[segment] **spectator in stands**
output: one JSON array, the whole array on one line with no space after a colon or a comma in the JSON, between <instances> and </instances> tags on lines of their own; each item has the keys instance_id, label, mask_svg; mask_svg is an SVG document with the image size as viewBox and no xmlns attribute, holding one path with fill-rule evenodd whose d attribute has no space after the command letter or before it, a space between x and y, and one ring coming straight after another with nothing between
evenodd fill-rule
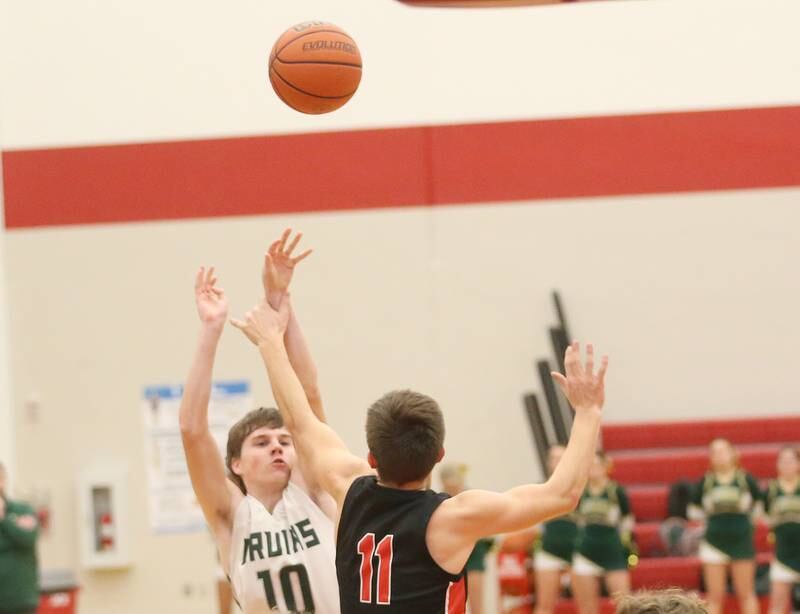
<instances>
[{"instance_id":1,"label":"spectator in stands","mask_svg":"<svg viewBox=\"0 0 800 614\"><path fill-rule=\"evenodd\" d=\"M710 469L696 487L690 511L693 518L706 520L706 530L699 552L702 563L709 610L709 614L723 614L726 595L727 569L731 569L734 588L742 614L758 614L759 607L754 588L755 566L755 553L753 541L753 512L762 495L755 479L739 467L737 451L727 439L717 439L711 442L709 449Z\"/></svg>"},{"instance_id":2,"label":"spectator in stands","mask_svg":"<svg viewBox=\"0 0 800 614\"><path fill-rule=\"evenodd\" d=\"M466 563L467 583L469 589L468 606L470 614L484 614L484 578L486 566L486 558L493 544L493 539L482 539L477 542L473 551ZM468 469L466 465L457 463L445 463L440 470L440 477L443 491L451 496L455 496L465 490L465 477Z\"/></svg>"},{"instance_id":3,"label":"spectator in stands","mask_svg":"<svg viewBox=\"0 0 800 614\"><path fill-rule=\"evenodd\" d=\"M670 486L668 501L668 518L662 522L659 532L666 555L678 557L691 556L697 556L700 542L703 536L704 530L703 526L693 526L688 523L688 509L694 494L695 484L688 480L678 480Z\"/></svg>"},{"instance_id":4,"label":"spectator in stands","mask_svg":"<svg viewBox=\"0 0 800 614\"><path fill-rule=\"evenodd\" d=\"M677 588L662 591L642 592L623 597L618 603L616 613L621 614L708 614L708 610L705 604L695 596L687 594Z\"/></svg>"},{"instance_id":5,"label":"spectator in stands","mask_svg":"<svg viewBox=\"0 0 800 614\"><path fill-rule=\"evenodd\" d=\"M36 552L36 542L38 534L38 524L34 511L29 505L11 499L6 489L7 477L4 466L0 463L0 614L35 614L39 604L38 571Z\"/></svg>"},{"instance_id":6,"label":"spectator in stands","mask_svg":"<svg viewBox=\"0 0 800 614\"><path fill-rule=\"evenodd\" d=\"M580 527L572 564L573 572L573 590L580 614L595 614L599 613L600 579L604 577L609 594L616 598L630 592L630 578L628 570L628 547L634 522L627 495L623 488L609 478L610 462L602 451L597 450L594 464L590 470L588 485L578 505L577 512Z\"/></svg>"},{"instance_id":7,"label":"spectator in stands","mask_svg":"<svg viewBox=\"0 0 800 614\"><path fill-rule=\"evenodd\" d=\"M535 584L535 614L553 614L560 591L562 574L570 570L578 531L575 513L550 520L540 526L508 535L503 538L500 548L505 552L532 550L538 538L540 543L534 554ZM547 468L548 474L552 474L565 450L564 446L554 445L548 449Z\"/></svg>"},{"instance_id":8,"label":"spectator in stands","mask_svg":"<svg viewBox=\"0 0 800 614\"><path fill-rule=\"evenodd\" d=\"M775 558L770 567L771 590L769 614L785 614L789 609L792 585L800 582L800 449L793 447L784 447L779 454L777 462L777 479L770 482L766 492L765 505L775 537Z\"/></svg>"}]
</instances>

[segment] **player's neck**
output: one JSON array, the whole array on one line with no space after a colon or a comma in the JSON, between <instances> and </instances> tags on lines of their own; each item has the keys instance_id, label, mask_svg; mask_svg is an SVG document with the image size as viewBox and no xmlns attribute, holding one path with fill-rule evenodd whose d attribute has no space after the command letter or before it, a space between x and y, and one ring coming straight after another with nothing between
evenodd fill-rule
<instances>
[{"instance_id":1,"label":"player's neck","mask_svg":"<svg viewBox=\"0 0 800 614\"><path fill-rule=\"evenodd\" d=\"M413 491L416 490L427 490L427 479L402 484L398 484L378 479L378 484L384 487L393 489Z\"/></svg>"},{"instance_id":2,"label":"player's neck","mask_svg":"<svg viewBox=\"0 0 800 614\"><path fill-rule=\"evenodd\" d=\"M601 491L605 489L609 481L608 477L604 476L604 477L594 480L589 480L588 486L591 491L597 492Z\"/></svg>"},{"instance_id":3,"label":"player's neck","mask_svg":"<svg viewBox=\"0 0 800 614\"><path fill-rule=\"evenodd\" d=\"M259 489L248 489L248 494L257 500L271 513L273 512L275 508L282 498L283 494L283 489L276 489L272 488L268 489Z\"/></svg>"},{"instance_id":4,"label":"player's neck","mask_svg":"<svg viewBox=\"0 0 800 614\"><path fill-rule=\"evenodd\" d=\"M720 469L714 471L715 476L719 481L724 482L732 481L737 471L737 467L730 467L732 468Z\"/></svg>"}]
</instances>

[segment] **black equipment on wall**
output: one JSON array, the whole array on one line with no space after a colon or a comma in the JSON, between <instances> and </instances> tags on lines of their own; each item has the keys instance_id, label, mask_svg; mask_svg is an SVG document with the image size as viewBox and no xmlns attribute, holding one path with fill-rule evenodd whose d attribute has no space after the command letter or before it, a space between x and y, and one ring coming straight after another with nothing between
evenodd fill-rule
<instances>
[{"instance_id":1,"label":"black equipment on wall","mask_svg":"<svg viewBox=\"0 0 800 614\"><path fill-rule=\"evenodd\" d=\"M547 433L538 400L535 394L532 393L523 395L523 399L537 454L539 460L542 468L543 474L547 473L547 451L552 443Z\"/></svg>"}]
</instances>

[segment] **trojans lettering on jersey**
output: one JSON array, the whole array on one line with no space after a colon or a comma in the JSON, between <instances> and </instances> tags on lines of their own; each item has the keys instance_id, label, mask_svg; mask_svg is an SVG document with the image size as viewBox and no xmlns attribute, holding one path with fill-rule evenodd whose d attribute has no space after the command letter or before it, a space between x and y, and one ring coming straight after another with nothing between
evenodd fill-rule
<instances>
[{"instance_id":1,"label":"trojans lettering on jersey","mask_svg":"<svg viewBox=\"0 0 800 614\"><path fill-rule=\"evenodd\" d=\"M230 565L231 580L235 597L246 614L339 614L339 598L334 561L335 551L333 524L303 490L290 482L272 514L254 497L246 496L237 508L234 519Z\"/></svg>"}]
</instances>

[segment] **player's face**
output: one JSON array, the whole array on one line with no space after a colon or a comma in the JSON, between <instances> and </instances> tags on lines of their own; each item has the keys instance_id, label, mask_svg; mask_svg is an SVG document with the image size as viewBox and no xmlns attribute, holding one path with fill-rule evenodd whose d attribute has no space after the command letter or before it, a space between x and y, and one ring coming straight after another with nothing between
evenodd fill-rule
<instances>
[{"instance_id":1,"label":"player's face","mask_svg":"<svg viewBox=\"0 0 800 614\"><path fill-rule=\"evenodd\" d=\"M712 468L716 471L726 471L735 468L735 454L733 448L727 441L718 440L713 442L710 447L710 461Z\"/></svg>"},{"instance_id":2,"label":"player's face","mask_svg":"<svg viewBox=\"0 0 800 614\"><path fill-rule=\"evenodd\" d=\"M245 483L258 483L263 486L284 488L288 482L295 460L295 451L291 436L286 428L279 428L261 427L250 434L243 443L241 452L239 469Z\"/></svg>"},{"instance_id":3,"label":"player's face","mask_svg":"<svg viewBox=\"0 0 800 614\"><path fill-rule=\"evenodd\" d=\"M786 450L782 451L779 455L777 461L777 472L779 477L786 479L794 479L800 476L800 460L798 460L797 454L792 450Z\"/></svg>"},{"instance_id":4,"label":"player's face","mask_svg":"<svg viewBox=\"0 0 800 614\"><path fill-rule=\"evenodd\" d=\"M596 454L594 460L590 468L589 475L589 479L596 482L605 479L607 476L607 466L606 461L598 456Z\"/></svg>"}]
</instances>

